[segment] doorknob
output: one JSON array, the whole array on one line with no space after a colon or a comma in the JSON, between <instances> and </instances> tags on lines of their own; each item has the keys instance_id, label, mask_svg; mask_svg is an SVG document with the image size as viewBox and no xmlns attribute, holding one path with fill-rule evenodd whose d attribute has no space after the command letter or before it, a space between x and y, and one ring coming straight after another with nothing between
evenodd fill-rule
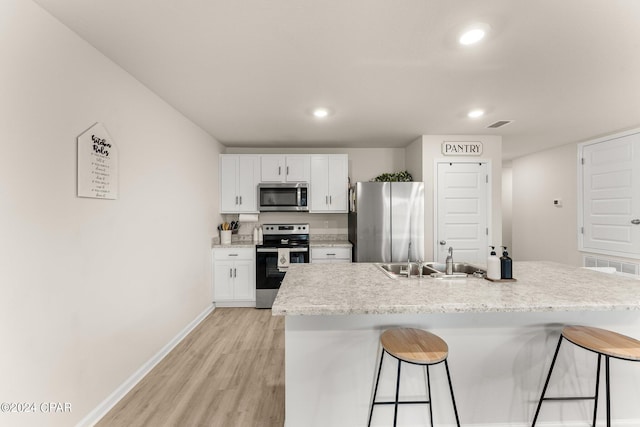
<instances>
[{"instance_id":1,"label":"doorknob","mask_svg":"<svg viewBox=\"0 0 640 427\"><path fill-rule=\"evenodd\" d=\"M630 222L635 225L636 225L640 224L640 219L634 219Z\"/></svg>"},{"instance_id":2,"label":"doorknob","mask_svg":"<svg viewBox=\"0 0 640 427\"><path fill-rule=\"evenodd\" d=\"M444 240L442 240L438 243L441 245L446 245L446 241Z\"/></svg>"}]
</instances>

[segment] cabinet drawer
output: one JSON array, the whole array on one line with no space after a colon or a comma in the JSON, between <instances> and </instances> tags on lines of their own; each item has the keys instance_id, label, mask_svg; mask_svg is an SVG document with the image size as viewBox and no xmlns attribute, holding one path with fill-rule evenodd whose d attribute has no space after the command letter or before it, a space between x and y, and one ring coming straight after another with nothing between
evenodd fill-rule
<instances>
[{"instance_id":1,"label":"cabinet drawer","mask_svg":"<svg viewBox=\"0 0 640 427\"><path fill-rule=\"evenodd\" d=\"M238 260L253 260L255 257L255 248L238 248L236 249L222 248L220 249L214 249L214 260L231 260L229 261Z\"/></svg>"},{"instance_id":2,"label":"cabinet drawer","mask_svg":"<svg viewBox=\"0 0 640 427\"><path fill-rule=\"evenodd\" d=\"M312 247L311 250L311 259L346 259L351 260L351 248L341 247Z\"/></svg>"}]
</instances>

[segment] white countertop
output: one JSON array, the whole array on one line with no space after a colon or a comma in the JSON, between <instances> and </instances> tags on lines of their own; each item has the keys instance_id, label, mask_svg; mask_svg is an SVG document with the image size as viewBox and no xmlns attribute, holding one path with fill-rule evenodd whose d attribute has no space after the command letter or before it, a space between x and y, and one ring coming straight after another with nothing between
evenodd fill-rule
<instances>
[{"instance_id":1,"label":"white countertop","mask_svg":"<svg viewBox=\"0 0 640 427\"><path fill-rule=\"evenodd\" d=\"M310 247L342 247L351 248L353 244L347 240L317 240L312 238L309 243Z\"/></svg>"},{"instance_id":2,"label":"white countertop","mask_svg":"<svg viewBox=\"0 0 640 427\"><path fill-rule=\"evenodd\" d=\"M226 249L247 248L253 248L255 249L256 244L252 242L235 241L228 244L214 244L212 245L212 249Z\"/></svg>"},{"instance_id":3,"label":"white countertop","mask_svg":"<svg viewBox=\"0 0 640 427\"><path fill-rule=\"evenodd\" d=\"M272 308L273 315L340 315L363 314L407 314L473 312L532 312L640 310L640 281L624 277L551 262L532 262L514 262L512 273L517 282L493 282L477 278L457 279L407 278L391 279L372 263L330 264L292 264L282 284Z\"/></svg>"},{"instance_id":4,"label":"white countertop","mask_svg":"<svg viewBox=\"0 0 640 427\"><path fill-rule=\"evenodd\" d=\"M345 235L310 235L309 247L344 247L351 248L352 244L347 240ZM241 235L239 238L234 235L230 244L221 244L218 238L212 239L212 249L225 248L255 248L256 243L252 241L252 236L246 235Z\"/></svg>"}]
</instances>

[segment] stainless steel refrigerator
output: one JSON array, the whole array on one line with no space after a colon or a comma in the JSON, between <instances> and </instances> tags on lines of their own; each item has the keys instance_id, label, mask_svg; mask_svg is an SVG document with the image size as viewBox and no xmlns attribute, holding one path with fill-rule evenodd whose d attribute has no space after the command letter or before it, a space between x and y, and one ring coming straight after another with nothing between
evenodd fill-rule
<instances>
[{"instance_id":1,"label":"stainless steel refrigerator","mask_svg":"<svg viewBox=\"0 0 640 427\"><path fill-rule=\"evenodd\" d=\"M355 184L354 209L348 216L349 239L353 246L353 262L403 262L420 260L424 261L424 184L420 182L359 182Z\"/></svg>"}]
</instances>

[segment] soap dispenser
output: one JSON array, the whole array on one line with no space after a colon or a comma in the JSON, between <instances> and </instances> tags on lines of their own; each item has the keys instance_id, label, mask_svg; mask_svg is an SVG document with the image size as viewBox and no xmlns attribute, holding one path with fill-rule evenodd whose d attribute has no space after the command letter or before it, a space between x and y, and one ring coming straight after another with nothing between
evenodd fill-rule
<instances>
[{"instance_id":1,"label":"soap dispenser","mask_svg":"<svg viewBox=\"0 0 640 427\"><path fill-rule=\"evenodd\" d=\"M502 245L503 251L503 255L500 259L501 275L501 279L512 279L512 259L508 256L507 247Z\"/></svg>"},{"instance_id":2,"label":"soap dispenser","mask_svg":"<svg viewBox=\"0 0 640 427\"><path fill-rule=\"evenodd\" d=\"M501 260L497 256L495 250L495 246L490 246L491 250L490 255L487 260L487 271L486 278L493 280L500 280L501 276Z\"/></svg>"}]
</instances>

